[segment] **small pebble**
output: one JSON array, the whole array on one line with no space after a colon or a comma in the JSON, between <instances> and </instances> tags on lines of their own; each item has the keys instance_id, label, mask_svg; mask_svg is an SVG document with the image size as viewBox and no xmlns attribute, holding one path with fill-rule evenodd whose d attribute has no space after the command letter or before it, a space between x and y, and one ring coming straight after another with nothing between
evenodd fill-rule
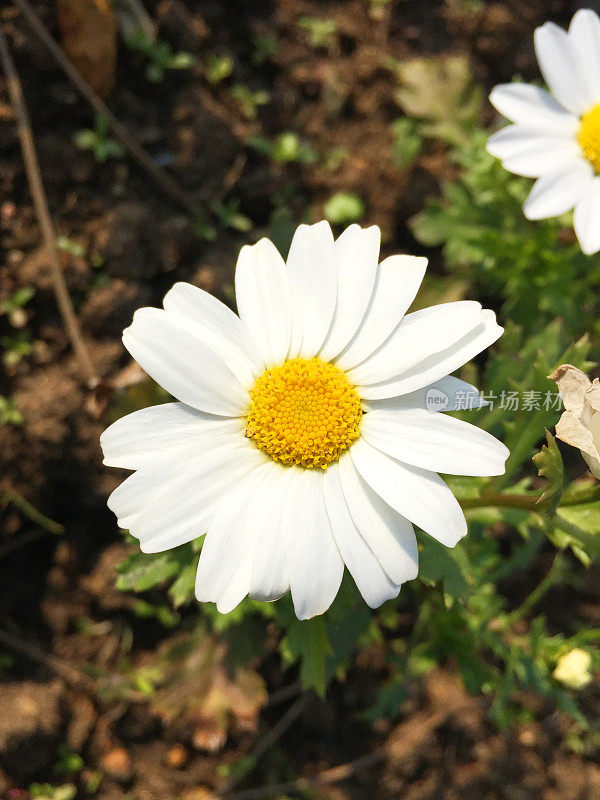
<instances>
[{"instance_id":1,"label":"small pebble","mask_svg":"<svg viewBox=\"0 0 600 800\"><path fill-rule=\"evenodd\" d=\"M116 748L107 752L100 762L100 766L107 776L120 783L126 783L132 779L133 775L131 760L127 751L123 748Z\"/></svg>"},{"instance_id":2,"label":"small pebble","mask_svg":"<svg viewBox=\"0 0 600 800\"><path fill-rule=\"evenodd\" d=\"M188 757L188 753L185 747L181 744L174 744L169 750L167 754L167 762L170 767L177 769L182 768L187 763Z\"/></svg>"}]
</instances>

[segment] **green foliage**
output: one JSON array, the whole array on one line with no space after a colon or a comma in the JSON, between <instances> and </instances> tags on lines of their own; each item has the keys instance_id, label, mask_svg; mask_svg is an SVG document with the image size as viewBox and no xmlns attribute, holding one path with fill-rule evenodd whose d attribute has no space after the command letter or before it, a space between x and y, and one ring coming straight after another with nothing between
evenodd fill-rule
<instances>
[{"instance_id":1,"label":"green foliage","mask_svg":"<svg viewBox=\"0 0 600 800\"><path fill-rule=\"evenodd\" d=\"M218 204L213 205L212 209L215 215L222 225L241 232L249 232L252 228L252 221L245 215L239 211L239 200L236 198L230 198Z\"/></svg>"},{"instance_id":2,"label":"green foliage","mask_svg":"<svg viewBox=\"0 0 600 800\"><path fill-rule=\"evenodd\" d=\"M325 219L333 224L346 225L359 221L364 217L365 211L365 207L363 201L357 196L353 194L343 192L339 192L334 195L324 204L323 211Z\"/></svg>"},{"instance_id":3,"label":"green foliage","mask_svg":"<svg viewBox=\"0 0 600 800\"><path fill-rule=\"evenodd\" d=\"M563 493L564 483L564 467L562 457L555 440L551 433L546 429L547 445L543 445L541 450L532 459L538 470L538 474L546 479L547 483L540 498L540 502L546 503L554 512L558 506Z\"/></svg>"},{"instance_id":4,"label":"green foliage","mask_svg":"<svg viewBox=\"0 0 600 800\"><path fill-rule=\"evenodd\" d=\"M76 797L77 791L76 787L72 784L67 784L59 786L53 786L47 783L40 784L34 783L29 788L29 793L32 799L39 800L72 800Z\"/></svg>"},{"instance_id":5,"label":"green foliage","mask_svg":"<svg viewBox=\"0 0 600 800\"><path fill-rule=\"evenodd\" d=\"M78 772L83 768L84 764L83 760L80 755L72 751L70 747L64 743L59 746L57 755L58 757L53 771L58 775L70 775Z\"/></svg>"},{"instance_id":6,"label":"green foliage","mask_svg":"<svg viewBox=\"0 0 600 800\"><path fill-rule=\"evenodd\" d=\"M118 159L123 157L125 153L123 146L117 141L109 137L110 128L106 119L102 114L96 114L94 121L94 128L79 131L75 136L75 144L82 150L88 150L92 152L97 163L103 163L112 158ZM68 240L62 239L63 244L67 244ZM68 249L66 246L62 249Z\"/></svg>"},{"instance_id":7,"label":"green foliage","mask_svg":"<svg viewBox=\"0 0 600 800\"><path fill-rule=\"evenodd\" d=\"M423 138L419 132L419 126L414 120L407 118L401 118L392 123L392 129L394 136L394 144L392 150L392 160L399 168L405 168L411 165L416 159L422 150L423 144Z\"/></svg>"},{"instance_id":8,"label":"green foliage","mask_svg":"<svg viewBox=\"0 0 600 800\"><path fill-rule=\"evenodd\" d=\"M0 395L0 425L11 425L18 426L23 424L23 418L13 398Z\"/></svg>"},{"instance_id":9,"label":"green foliage","mask_svg":"<svg viewBox=\"0 0 600 800\"><path fill-rule=\"evenodd\" d=\"M396 93L396 100L407 115L418 121L418 131L421 136L432 139L438 139L453 145L467 143L478 118L483 96L481 88L473 84L467 57L462 56L450 56L441 59L419 58L404 62L396 62L393 66L400 85Z\"/></svg>"},{"instance_id":10,"label":"green foliage","mask_svg":"<svg viewBox=\"0 0 600 800\"><path fill-rule=\"evenodd\" d=\"M35 293L35 289L30 286L25 286L18 289L10 296L0 301L0 316L4 315L8 316L14 326L13 321L15 317L32 298Z\"/></svg>"},{"instance_id":11,"label":"green foliage","mask_svg":"<svg viewBox=\"0 0 600 800\"><path fill-rule=\"evenodd\" d=\"M183 51L174 53L167 42L150 38L143 29L139 29L125 41L130 49L144 56L148 61L145 69L145 73L148 80L155 83L163 80L167 71L191 69L195 62L194 57L189 53Z\"/></svg>"},{"instance_id":12,"label":"green foliage","mask_svg":"<svg viewBox=\"0 0 600 800\"><path fill-rule=\"evenodd\" d=\"M217 85L232 75L234 68L234 63L230 56L224 55L208 54L205 65L205 75L208 82L213 85Z\"/></svg>"},{"instance_id":13,"label":"green foliage","mask_svg":"<svg viewBox=\"0 0 600 800\"><path fill-rule=\"evenodd\" d=\"M0 336L0 346L3 351L2 356L2 360L6 368L10 370L14 369L25 358L31 354L31 343L30 334L26 331L19 331L16 333L8 335Z\"/></svg>"},{"instance_id":14,"label":"green foliage","mask_svg":"<svg viewBox=\"0 0 600 800\"><path fill-rule=\"evenodd\" d=\"M317 159L317 155L308 142L303 141L298 134L292 131L288 131L281 134L272 142L260 136L252 137L249 141L250 146L258 152L269 157L276 163L282 165L295 162L307 164L313 164Z\"/></svg>"},{"instance_id":15,"label":"green foliage","mask_svg":"<svg viewBox=\"0 0 600 800\"><path fill-rule=\"evenodd\" d=\"M251 120L255 119L257 115L259 107L269 102L270 96L268 92L264 90L253 90L246 86L239 84L232 87L231 92L231 96L237 103L242 114L246 119Z\"/></svg>"},{"instance_id":16,"label":"green foliage","mask_svg":"<svg viewBox=\"0 0 600 800\"><path fill-rule=\"evenodd\" d=\"M306 16L302 16L299 21L299 26L304 29L307 33L309 41L312 47L329 50L335 46L337 42L337 25L334 20L322 19L316 17Z\"/></svg>"},{"instance_id":17,"label":"green foliage","mask_svg":"<svg viewBox=\"0 0 600 800\"><path fill-rule=\"evenodd\" d=\"M253 62L258 65L262 64L268 61L277 54L278 48L276 39L273 36L256 34L253 38L254 52L253 50L252 58Z\"/></svg>"},{"instance_id":18,"label":"green foliage","mask_svg":"<svg viewBox=\"0 0 600 800\"><path fill-rule=\"evenodd\" d=\"M525 332L538 332L551 321L562 318L571 336L578 337L584 333L598 331L598 287L600 280L600 259L584 256L570 231L565 231L565 224L571 224L567 217L531 222L524 217L522 206L533 182L508 173L485 149L488 133L476 128L467 142L457 148L450 157L462 170L458 181L443 183L441 200L431 200L423 212L413 220L413 230L419 241L428 246L442 246L446 266L456 278L468 281L476 295L484 297L495 296L502 302L502 317L523 326Z\"/></svg>"}]
</instances>

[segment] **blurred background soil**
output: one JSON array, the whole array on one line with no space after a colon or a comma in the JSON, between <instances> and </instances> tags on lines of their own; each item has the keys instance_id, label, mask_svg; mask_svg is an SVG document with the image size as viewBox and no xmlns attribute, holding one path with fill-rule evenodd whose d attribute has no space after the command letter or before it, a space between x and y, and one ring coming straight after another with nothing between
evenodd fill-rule
<instances>
[{"instance_id":1,"label":"blurred background soil","mask_svg":"<svg viewBox=\"0 0 600 800\"><path fill-rule=\"evenodd\" d=\"M151 691L156 654L178 642L170 611L115 590L115 568L129 550L105 501L123 476L102 467L98 438L112 412L104 397L85 388L59 317L23 165L5 81L0 76L0 303L25 286L36 291L15 319L0 314L0 335L17 354L0 366L0 396L12 398L22 421L0 426L0 489L5 501L0 514L0 630L8 632L0 644L0 797L23 798L32 782L75 785L80 797L206 800L223 788L226 768L250 753L290 707L297 719L237 789L260 786L277 776L308 777L363 756L368 758L315 792L321 797L420 800L593 800L600 797L600 751L576 754L564 744L565 722L559 713L530 697L531 716L510 733L499 733L487 720L485 699L468 697L449 664L412 688L396 719L367 724L363 716L386 672L376 645L362 651L346 682L335 683L325 701L310 697L297 707L296 674L280 665L269 629L246 676L231 676L221 665L220 643L199 646L200 660L170 695ZM407 222L453 171L443 147L429 147L408 170L394 162L392 124L401 114L386 59L466 54L475 79L487 89L516 75L539 81L532 45L533 28L548 18L566 25L579 4L557 0L509 0L473 4L459 0L340 1L150 0L144 4L162 42L195 58L191 69L167 69L161 80L148 80L146 59L119 40L111 77L109 43L102 74L90 73L115 115L186 192L207 209L214 238L154 185L130 156L100 162L76 140L81 130L94 130L94 116L11 3L0 4L0 22L10 43L24 89L51 212L61 241L60 259L94 365L102 379L125 387L138 379L119 337L139 305L156 305L175 280L188 280L231 304L234 263L241 244L268 234L284 248L293 226L305 218L320 219L325 203L339 191L358 196L367 210L365 219L382 227L384 253L428 254L434 274L444 274L439 253L426 251L414 240ZM279 163L251 142L271 141L291 130L318 155ZM69 34L52 1L33 4L56 39ZM19 498L65 528L58 536L36 522ZM590 718L600 718L600 689L587 688ZM571 610L599 624L600 602ZM298 23L302 17L323 22L308 28ZM279 796L298 793L284 786ZM195 611L181 610L183 622Z\"/></svg>"}]
</instances>

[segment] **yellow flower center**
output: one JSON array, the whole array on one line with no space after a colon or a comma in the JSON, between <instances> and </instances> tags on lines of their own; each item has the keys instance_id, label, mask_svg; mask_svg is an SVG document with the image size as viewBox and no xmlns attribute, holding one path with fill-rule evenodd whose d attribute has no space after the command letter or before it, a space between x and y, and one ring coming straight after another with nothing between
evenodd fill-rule
<instances>
[{"instance_id":1,"label":"yellow flower center","mask_svg":"<svg viewBox=\"0 0 600 800\"><path fill-rule=\"evenodd\" d=\"M355 389L340 369L317 358L307 359L289 359L280 366L265 371L256 381L250 393L252 403L247 419L246 435L275 460L287 465L295 465L310 468L318 467L325 468L339 457L359 435L359 426L362 413L360 399Z\"/></svg>"},{"instance_id":2,"label":"yellow flower center","mask_svg":"<svg viewBox=\"0 0 600 800\"><path fill-rule=\"evenodd\" d=\"M581 123L577 135L579 143L586 158L592 165L597 173L600 173L600 104L597 104L581 116Z\"/></svg>"}]
</instances>

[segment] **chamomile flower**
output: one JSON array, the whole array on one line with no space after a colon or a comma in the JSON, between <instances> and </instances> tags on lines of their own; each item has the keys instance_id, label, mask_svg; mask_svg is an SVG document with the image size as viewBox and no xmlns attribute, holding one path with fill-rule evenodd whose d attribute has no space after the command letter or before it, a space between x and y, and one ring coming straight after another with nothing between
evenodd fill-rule
<instances>
[{"instance_id":1,"label":"chamomile flower","mask_svg":"<svg viewBox=\"0 0 600 800\"><path fill-rule=\"evenodd\" d=\"M488 151L502 160L505 168L516 174L537 179L524 205L525 216L532 220L557 216L574 208L574 227L583 252L589 255L600 250L600 19L592 10L580 10L574 15L568 33L550 21L536 29L534 36L535 49L540 69L551 93L529 84L512 84L496 86L489 97L498 112L514 123L494 134L488 141Z\"/></svg>"},{"instance_id":2,"label":"chamomile flower","mask_svg":"<svg viewBox=\"0 0 600 800\"><path fill-rule=\"evenodd\" d=\"M286 264L269 239L241 248L235 279L239 317L207 292L178 282L164 297L164 309L141 308L123 335L123 343L142 368L179 401L144 409L118 420L101 437L106 465L135 470L112 494L108 501L122 528L129 529L145 552L160 552L205 535L197 576L196 596L228 613L246 596L271 602L290 590L298 618L308 618L326 611L337 595L345 565L371 608L398 594L401 584L417 575L417 547L413 523L451 548L468 530L458 501L437 472L483 476L501 474L508 453L504 445L478 428L428 408L428 397L443 411L479 402L475 388L449 375L502 335L493 313L470 301L451 302L407 314L425 273L426 259L401 255L379 260L380 229L350 226L335 242L327 222L297 228Z\"/></svg>"}]
</instances>

